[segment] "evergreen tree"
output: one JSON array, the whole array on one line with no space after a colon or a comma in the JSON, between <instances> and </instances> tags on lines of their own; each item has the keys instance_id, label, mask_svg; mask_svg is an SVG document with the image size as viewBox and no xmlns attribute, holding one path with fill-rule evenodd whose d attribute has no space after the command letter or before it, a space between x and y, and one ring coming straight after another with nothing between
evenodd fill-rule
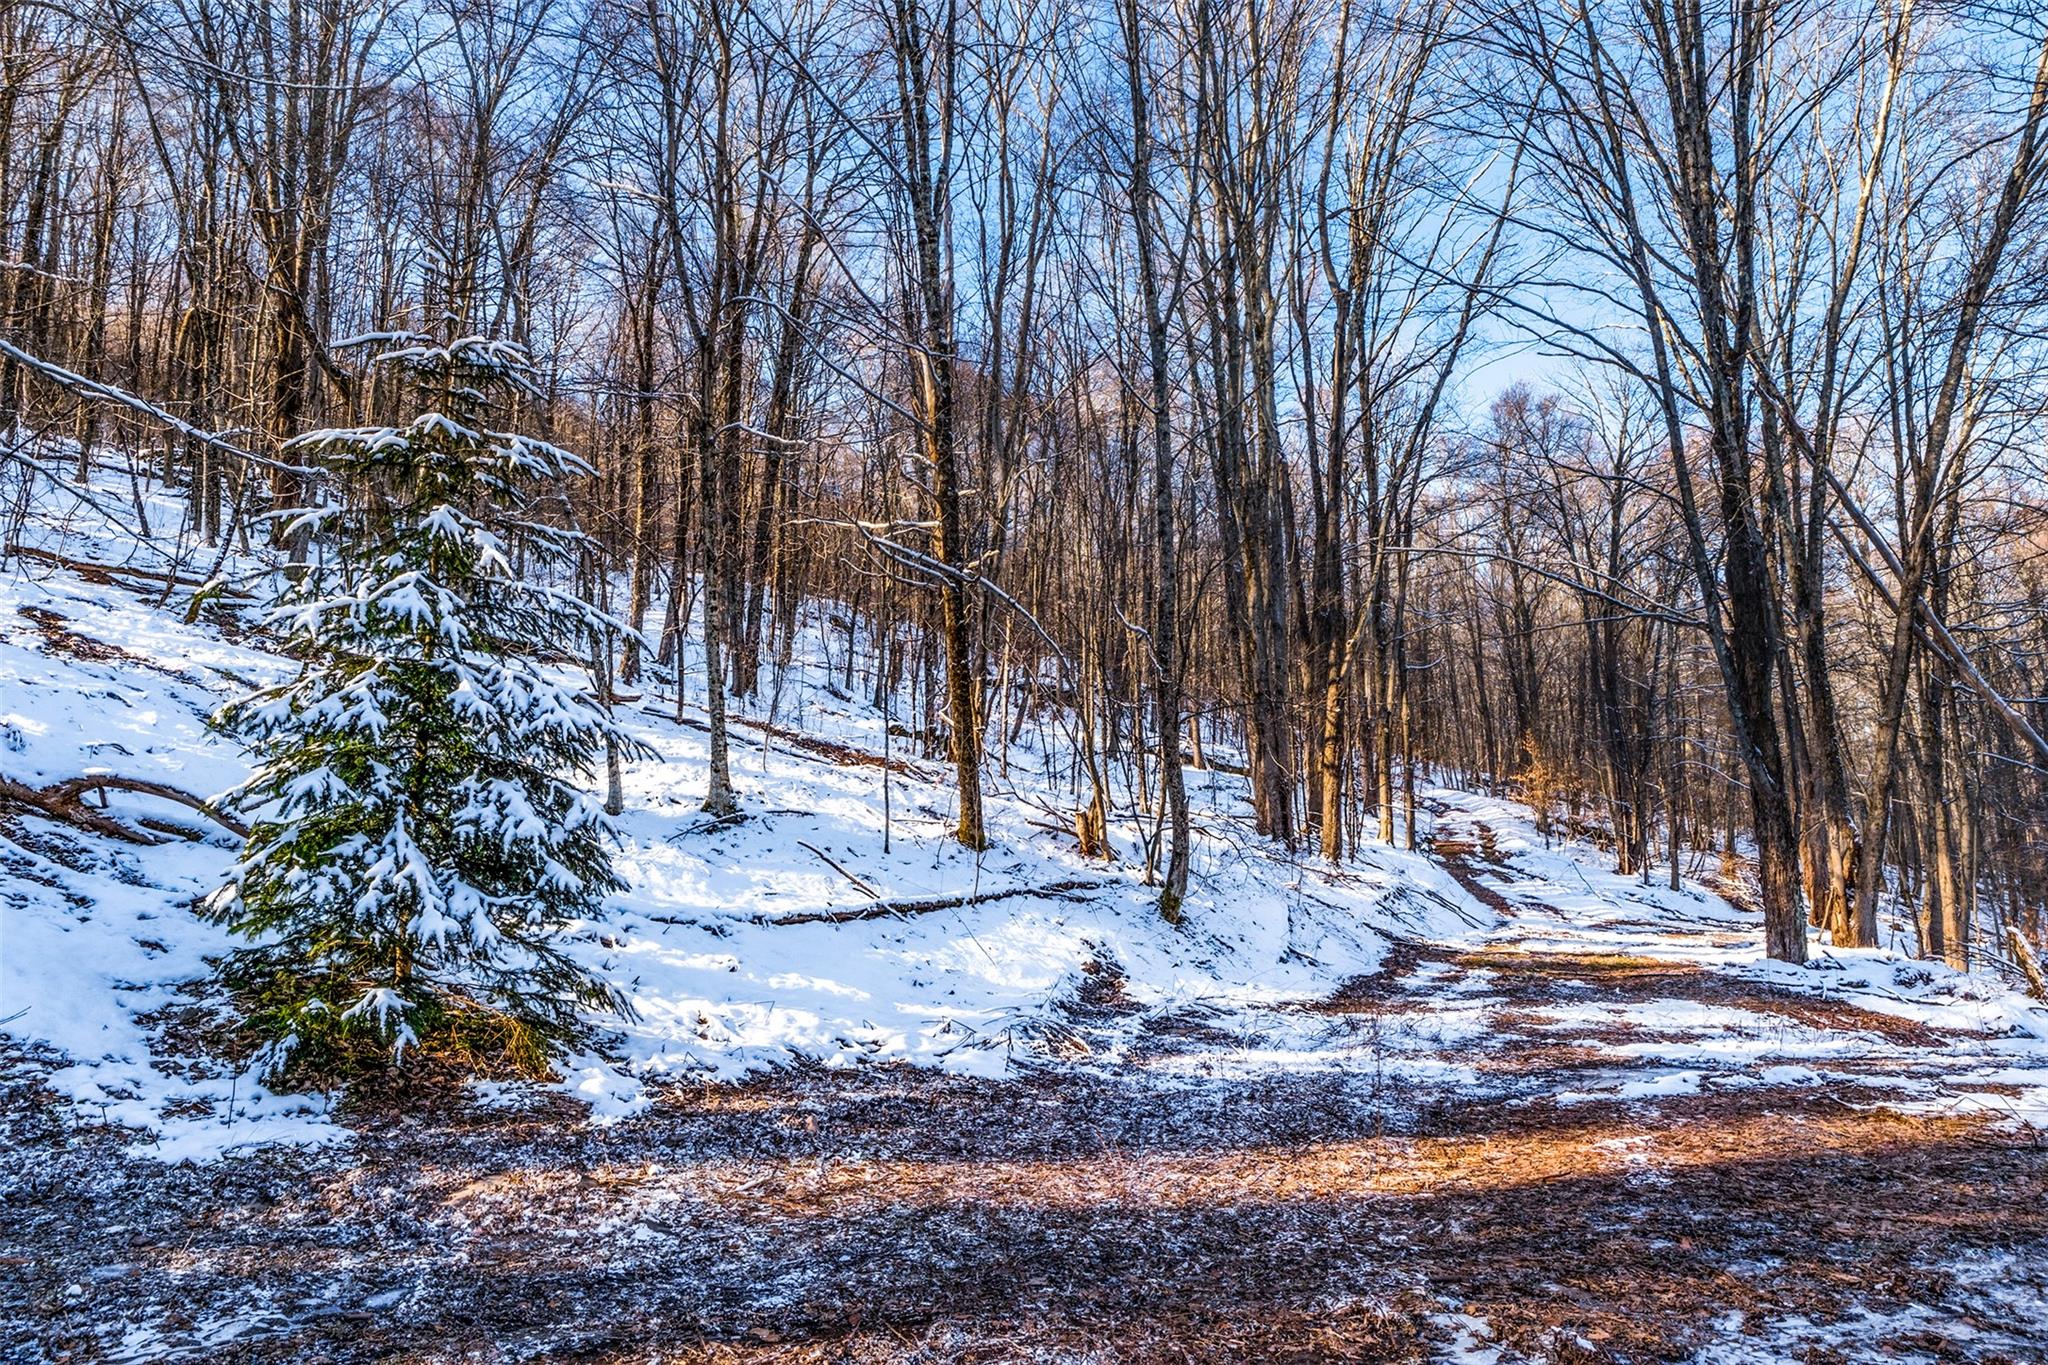
<instances>
[{"instance_id":1,"label":"evergreen tree","mask_svg":"<svg viewBox=\"0 0 2048 1365\"><path fill-rule=\"evenodd\" d=\"M612 830L600 805L573 784L602 761L608 743L639 752L594 695L545 664L587 655L581 645L621 627L567 587L585 538L533 520L533 500L593 471L565 449L491 426L532 387L523 351L506 343L472 336L437 346L420 337L375 359L405 372L424 409L405 427L316 431L287 443L288 454L326 472L336 506L294 513L293 530L313 532L324 554L282 590L268 614L304 667L296 679L226 706L218 720L252 747L256 770L230 800L250 813L252 832L231 880L207 904L210 915L260 942L231 954L222 971L271 1041L270 1069L346 1070L424 1041L534 1069L579 1032L582 1008L624 1010L623 998L579 969L550 939L623 886L609 864Z\"/></svg>"}]
</instances>

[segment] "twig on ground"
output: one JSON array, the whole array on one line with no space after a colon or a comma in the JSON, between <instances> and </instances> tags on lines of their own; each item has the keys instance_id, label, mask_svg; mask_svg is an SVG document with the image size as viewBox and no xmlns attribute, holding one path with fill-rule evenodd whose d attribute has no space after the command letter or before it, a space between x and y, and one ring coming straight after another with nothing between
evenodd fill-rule
<instances>
[{"instance_id":1,"label":"twig on ground","mask_svg":"<svg viewBox=\"0 0 2048 1365\"><path fill-rule=\"evenodd\" d=\"M796 840L797 845L811 852L840 874L857 889L877 901L883 898L867 883L853 874L838 862L818 848L803 840Z\"/></svg>"}]
</instances>

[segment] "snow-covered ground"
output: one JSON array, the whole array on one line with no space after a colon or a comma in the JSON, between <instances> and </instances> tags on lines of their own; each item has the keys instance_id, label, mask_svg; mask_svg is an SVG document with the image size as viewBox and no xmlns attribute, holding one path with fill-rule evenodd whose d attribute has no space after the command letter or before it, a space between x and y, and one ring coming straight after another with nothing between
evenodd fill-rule
<instances>
[{"instance_id":1,"label":"snow-covered ground","mask_svg":"<svg viewBox=\"0 0 2048 1365\"><path fill-rule=\"evenodd\" d=\"M1509 905L1501 922L1487 934L1470 936L1466 961L1512 970L1520 962L1540 964L1556 986L1555 999L1524 1003L1520 1025L1612 1059L1613 1075L1590 1072L1591 1088L1554 1091L1547 1097L1561 1103L1658 1097L1762 1086L1844 1088L1855 1102L1882 1102L1910 1113L1983 1113L2030 1128L2048 1127L2048 1009L1991 978L1878 950L1817 946L1804 966L1770 961L1759 952L1759 917L1694 884L1676 891L1617 875L1599 852L1571 842L1544 848L1525 809L1511 802L1457 792L1437 792L1439 838L1491 845L1491 860L1475 874ZM1576 963L1585 963L1587 980L1570 976ZM1489 968L1474 965L1464 975L1486 977Z\"/></svg>"},{"instance_id":2,"label":"snow-covered ground","mask_svg":"<svg viewBox=\"0 0 2048 1365\"><path fill-rule=\"evenodd\" d=\"M1184 927L1164 925L1140 867L1141 812L1124 811L1110 829L1118 860L1082 859L1064 825L1074 797L1060 715L1020 728L1020 744L989 759L989 850L976 856L949 839L953 798L946 768L885 739L885 715L839 689L847 629L821 604L801 632L797 666L735 709L733 764L746 818L712 828L697 812L706 773L701 697L693 690L677 723L672 687L656 685L623 712L658 758L628 768L619 866L631 889L569 937L576 956L627 993L634 1016L606 1022L603 1047L566 1068L563 1083L603 1121L643 1109L653 1082L737 1076L804 1057L831 1066L896 1060L981 1076L1048 1064L1159 1074L1395 1067L1408 1085L1484 1086L1471 1060L1498 1024L1485 969L1424 960L1402 985L1413 1006L1371 1038L1300 1006L1378 970L1390 941L1539 954L1626 954L1730 975L1965 1035L1937 1055L1725 1006L1671 999L1543 1004L1542 1027L1560 1034L1626 1025L1645 1040L1611 1043L1618 1071L1559 1099L1646 1098L1738 1085L1868 1084L1933 1108L1979 1105L2020 1121L2048 1124L2048 1015L1991 981L1876 953L1825 952L1807 969L1762 963L1754 919L1694 884L1679 893L1613 876L1594 849L1542 846L1520 806L1450 791L1430 792L1426 834L1492 841L1491 881L1517 911L1508 921L1435 858L1372 846L1340 869L1271 848L1251 835L1237 777L1190 771L1198 843ZM48 1063L48 1084L84 1116L133 1128L138 1147L177 1160L259 1143L345 1140L324 1096L280 1096L196 1052L159 1013L182 1004L229 938L190 911L226 870L234 840L174 806L117 794L111 813L176 819L206 837L138 848L16 814L0 897L0 1027ZM232 606L185 619L193 588L144 575L207 576L206 553L132 535L131 489L110 482L60 520L30 520L0 576L0 772L33 786L101 770L214 794L240 780L242 758L206 721L221 701L290 669L236 626ZM807 916L1051 886L1065 890L837 924ZM1143 1044L1162 1020L1195 1020L1231 1046L1151 1056ZM1119 1008L1075 1019L1076 1002L1113 980ZM154 526L176 525L177 503L138 496ZM261 561L232 557L228 578L260 589ZM114 568L110 575L63 567L50 554ZM893 749L894 767L844 761Z\"/></svg>"},{"instance_id":3,"label":"snow-covered ground","mask_svg":"<svg viewBox=\"0 0 2048 1365\"><path fill-rule=\"evenodd\" d=\"M1184 928L1166 927L1143 880L1138 811L1112 825L1116 862L1081 859L1061 825L1073 804L1055 715L989 764L989 850L976 856L949 838L954 801L945 763L894 753L890 770L792 744L789 733L881 756L886 717L838 687L847 634L825 605L813 609L792 670L734 708L733 765L745 819L710 828L697 812L706 776L701 679L691 677L681 724L670 683L621 708L658 759L629 765L618 866L632 889L568 938L577 957L626 991L634 1016L604 1021L604 1053L575 1060L563 1082L603 1119L644 1106L644 1081L733 1076L790 1061L902 1060L983 1075L1074 1051L1059 1010L1094 975L1117 974L1138 1011L1127 1019L1134 1038L1151 1015L1195 1008L1223 1015L1319 995L1378 965L1388 930L1446 933L1477 913L1443 872L1421 856L1387 853L1333 875L1279 856L1249 834L1236 778L1190 772L1199 841ZM114 794L111 815L173 819L206 837L137 848L22 815L0 852L9 862L0 958L0 1028L53 1058L49 1085L92 1117L133 1127L148 1150L177 1159L254 1143L339 1139L324 1097L278 1096L168 1040L157 1012L180 1003L231 939L190 912L228 868L233 838L154 798ZM163 782L206 796L228 789L247 771L235 744L206 723L220 703L291 668L236 627L232 606L184 619L210 554L168 536L134 537L124 487L107 484L57 523L31 519L0 575L0 773L35 786L98 771ZM782 921L874 905L981 896L1053 885L1067 890L851 923ZM235 554L220 566L230 583L261 592L263 561ZM176 526L177 503L144 495L151 524ZM46 556L116 568L112 575L77 572Z\"/></svg>"},{"instance_id":4,"label":"snow-covered ground","mask_svg":"<svg viewBox=\"0 0 2048 1365\"><path fill-rule=\"evenodd\" d=\"M1120 811L1108 863L1077 856L1066 717L1049 711L989 761L988 851L957 846L947 768L886 733L890 717L841 689L848 633L830 603L811 607L792 670L735 708L733 764L745 819L706 824L701 683L653 685L622 712L658 757L627 769L619 867L631 887L568 941L635 1006L558 1083L587 1106L543 1107L545 1087L478 1084L478 1111L360 1135L326 1095L274 1095L200 1046L208 961L231 941L191 912L234 857L235 840L178 805L115 794L109 813L197 835L139 847L11 810L0 821L0 1021L10 1095L25 1077L62 1102L4 1176L22 1221L0 1260L35 1268L0 1296L28 1331L114 1359L533 1357L585 1347L585 1324L603 1317L625 1341L691 1331L772 1348L780 1333L881 1333L928 1358L980 1352L1071 1360L1076 1340L1149 1359L1225 1326L1317 1342L1413 1320L1430 1359L1603 1361L1601 1344L1633 1331L1663 1359L2024 1359L2041 1345L2040 1219L1982 1182L2041 1178L2023 1130L2048 1128L2048 1011L1992 980L1884 953L1822 949L1805 968L1763 961L1758 920L1700 884L1618 877L1596 848L1545 842L1515 802L1440 787L1425 791L1421 853L1367 846L1341 868L1255 839L1237 777L1190 771L1198 843L1185 925L1165 926L1142 876L1140 812ZM101 771L213 794L241 779L242 757L205 722L218 703L291 668L243 629L232 603L185 617L209 557L133 536L129 489L110 483L67 524L31 519L0 573L0 775L34 786ZM122 1132L116 1144L51 1140L65 1125ZM176 504L140 492L153 526L176 525ZM221 567L253 590L265 566L234 556ZM551 1288L507 1299L500 1274ZM215 1163L200 1177L147 1158ZM751 1087L663 1086L753 1076ZM829 922L886 903L902 913Z\"/></svg>"}]
</instances>

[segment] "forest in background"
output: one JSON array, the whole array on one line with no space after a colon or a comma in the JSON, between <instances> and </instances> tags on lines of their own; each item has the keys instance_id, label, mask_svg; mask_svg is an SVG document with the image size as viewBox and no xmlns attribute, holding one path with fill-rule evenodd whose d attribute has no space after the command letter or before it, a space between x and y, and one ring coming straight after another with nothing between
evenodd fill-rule
<instances>
[{"instance_id":1,"label":"forest in background","mask_svg":"<svg viewBox=\"0 0 2048 1365\"><path fill-rule=\"evenodd\" d=\"M731 810L723 698L771 709L803 600L841 604L846 689L914 697L901 738L953 766L959 840L981 846L983 758L1049 705L1075 717L1075 838L1100 851L1110 808L1148 812L1147 864L1171 919L1188 879L1184 763L1242 765L1262 834L1339 860L1362 841L1413 842L1418 777L1513 791L1561 831L1604 839L1623 873L1676 872L1681 846L1751 859L1771 956L1804 958L1810 920L1843 945L1875 942L1881 889L1904 898L1926 955L2024 968L2043 940L2048 608L2041 559L2048 253L2048 17L2021 7L1783 0L1481 3L792 0L306 0L0 4L0 419L12 492L6 554L29 504L99 464L185 489L186 530L221 548L279 535L292 556L327 553L263 517L308 496L285 440L406 415L367 353L408 334L515 341L538 367L519 421L595 465L568 508L599 549L581 564L585 592L647 633L591 666L622 693L689 669L711 686L710 810Z\"/></svg>"}]
</instances>

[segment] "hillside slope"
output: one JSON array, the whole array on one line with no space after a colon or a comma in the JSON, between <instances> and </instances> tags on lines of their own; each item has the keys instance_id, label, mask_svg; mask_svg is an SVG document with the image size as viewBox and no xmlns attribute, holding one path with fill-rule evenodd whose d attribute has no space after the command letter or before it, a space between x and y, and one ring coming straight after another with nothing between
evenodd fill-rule
<instances>
[{"instance_id":1,"label":"hillside slope","mask_svg":"<svg viewBox=\"0 0 2048 1365\"><path fill-rule=\"evenodd\" d=\"M1122 859L1080 859L1064 824L1074 796L1057 713L1024 727L1018 747L990 758L987 853L972 855L947 837L952 796L944 763L903 756L880 711L840 690L846 632L819 606L772 698L735 703L733 766L745 818L712 828L698 814L706 765L698 678L678 720L671 687L625 703L621 713L658 758L629 764L618 866L631 890L568 938L575 956L627 993L633 1017L601 1020L603 1050L570 1067L564 1083L607 1118L645 1106L644 1081L732 1078L787 1061L905 1060L978 1075L1077 1050L1061 1009L1092 983L1114 977L1147 1018L1199 1009L1255 1032L1266 1006L1326 993L1379 964L1389 933L1448 932L1486 919L1450 876L1423 857L1383 851L1343 871L1311 868L1256 841L1228 774L1189 773L1199 838L1185 928L1165 927L1142 875L1143 813L1126 810L1110 831ZM150 1150L176 1158L273 1140L340 1138L321 1101L279 1097L205 1059L161 1025L229 940L189 911L228 869L234 838L154 796L111 792L106 814L125 823L172 820L202 838L138 847L54 823L20 807L9 813L4 1029L50 1059L47 1084L86 1114L136 1130ZM84 505L65 525L34 525L0 576L0 773L31 788L104 772L211 796L241 780L243 758L206 720L222 701L291 669L254 642L230 606L183 619L206 560L167 541L141 541ZM1144 1032L1142 1020L1124 1037L1095 1039L1087 1056L1111 1063ZM234 557L225 571L260 588L262 563ZM175 508L158 504L151 521L174 522Z\"/></svg>"},{"instance_id":2,"label":"hillside slope","mask_svg":"<svg viewBox=\"0 0 2048 1365\"><path fill-rule=\"evenodd\" d=\"M977 858L952 843L944 765L900 752L885 716L840 690L846 635L820 607L776 695L739 706L733 760L746 818L707 827L700 700L655 689L625 711L658 758L628 768L620 867L631 887L568 942L635 1006L553 1085L484 1083L423 1108L270 1092L206 1050L207 959L229 945L190 908L226 871L236 840L176 803L116 791L104 813L165 842L130 844L12 806L0 815L1 1202L0 1359L1254 1359L1553 1361L2028 1360L2048 1350L2048 1013L1993 981L1875 951L1824 950L1803 969L1763 961L1758 919L1693 880L1677 891L1614 875L1598 849L1545 842L1517 804L1445 788L1424 792L1424 853L1369 848L1341 868L1255 840L1236 777L1191 771L1199 840L1186 925L1164 926L1143 883L1133 811L1111 829L1119 860L1081 860L1060 816L1073 799L1056 713L991 762L990 849ZM0 573L0 774L31 789L101 771L207 794L238 780L242 759L205 721L220 700L288 670L220 606L184 619L199 566L85 518L37 527Z\"/></svg>"}]
</instances>

